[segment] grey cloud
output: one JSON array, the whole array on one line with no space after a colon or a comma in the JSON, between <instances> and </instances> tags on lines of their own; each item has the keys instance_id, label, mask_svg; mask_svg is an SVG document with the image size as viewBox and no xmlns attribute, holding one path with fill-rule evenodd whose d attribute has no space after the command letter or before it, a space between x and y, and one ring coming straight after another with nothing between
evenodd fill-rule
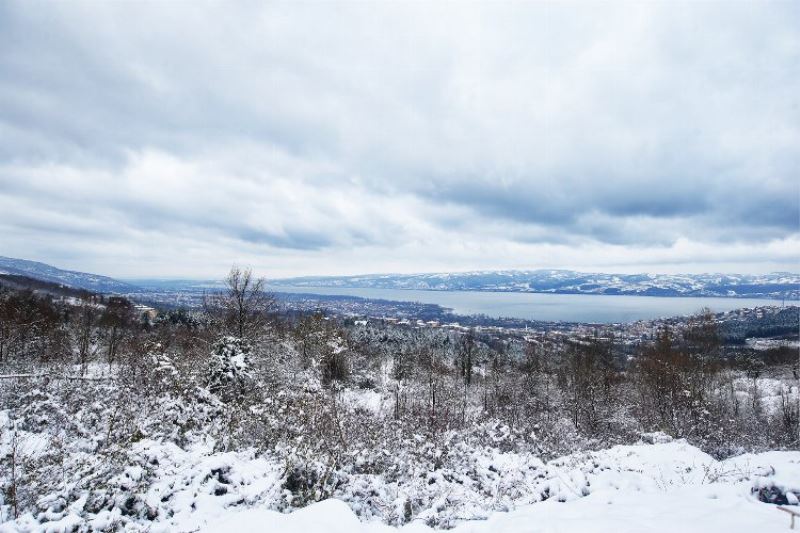
<instances>
[{"instance_id":1,"label":"grey cloud","mask_svg":"<svg viewBox=\"0 0 800 533\"><path fill-rule=\"evenodd\" d=\"M25 253L23 235L54 240L66 231L86 244L110 241L133 249L146 239L224 246L261 253L265 249L308 256L342 255L403 253L434 256L457 243L465 257L453 261L482 261L488 241L498 247L535 246L668 248L685 239L721 249L739 241L759 245L799 238L800 202L796 171L800 166L800 33L793 21L800 17L797 3L674 4L669 3L505 4L275 4L227 3L205 5L71 2L45 5L11 1L0 3L0 193L12 206L0 216L7 233L0 243ZM82 220L48 230L50 217L32 221L20 211L34 206L57 214L83 211ZM115 237L97 220L110 220L120 235Z\"/></svg>"},{"instance_id":2,"label":"grey cloud","mask_svg":"<svg viewBox=\"0 0 800 533\"><path fill-rule=\"evenodd\" d=\"M298 250L321 250L333 244L333 241L326 235L320 232L311 232L292 230L285 231L282 235L258 230L250 228L245 228L238 231L237 236L246 242L258 244L268 244L280 248L286 248Z\"/></svg>"}]
</instances>

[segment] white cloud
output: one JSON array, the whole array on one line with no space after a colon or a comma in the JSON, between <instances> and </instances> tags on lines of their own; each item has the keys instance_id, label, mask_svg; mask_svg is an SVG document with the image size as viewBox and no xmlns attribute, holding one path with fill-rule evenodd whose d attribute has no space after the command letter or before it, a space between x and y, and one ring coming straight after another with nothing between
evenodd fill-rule
<instances>
[{"instance_id":1,"label":"white cloud","mask_svg":"<svg viewBox=\"0 0 800 533\"><path fill-rule=\"evenodd\" d=\"M792 3L445 3L215 4L63 3L40 6L10 2L0 7L0 253L116 275L218 276L231 262L250 263L269 275L551 267L668 271L796 269L799 262L800 187L795 174L800 165L800 32L794 23L800 10Z\"/></svg>"}]
</instances>

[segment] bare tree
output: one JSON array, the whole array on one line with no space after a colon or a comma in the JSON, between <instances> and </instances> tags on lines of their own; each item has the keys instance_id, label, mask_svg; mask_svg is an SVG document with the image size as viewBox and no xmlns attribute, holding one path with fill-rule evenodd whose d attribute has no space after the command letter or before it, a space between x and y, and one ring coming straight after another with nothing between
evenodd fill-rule
<instances>
[{"instance_id":1,"label":"bare tree","mask_svg":"<svg viewBox=\"0 0 800 533\"><path fill-rule=\"evenodd\" d=\"M81 368L81 375L85 375L90 357L92 357L96 351L94 344L94 340L99 313L97 308L95 302L90 299L82 299L80 305L76 310L76 316L74 322L74 330L78 352L79 361Z\"/></svg>"},{"instance_id":2,"label":"bare tree","mask_svg":"<svg viewBox=\"0 0 800 533\"><path fill-rule=\"evenodd\" d=\"M250 268L244 269L233 266L225 280L225 290L206 299L205 305L207 313L218 316L226 332L239 338L251 339L259 335L273 321L277 305L273 295L265 291L265 278L255 278Z\"/></svg>"},{"instance_id":3,"label":"bare tree","mask_svg":"<svg viewBox=\"0 0 800 533\"><path fill-rule=\"evenodd\" d=\"M133 321L133 305L125 298L112 296L108 300L105 308L99 319L98 323L101 328L107 344L107 359L110 368L114 362L120 345L125 335L125 330L130 327Z\"/></svg>"},{"instance_id":4,"label":"bare tree","mask_svg":"<svg viewBox=\"0 0 800 533\"><path fill-rule=\"evenodd\" d=\"M463 382L463 395L461 419L462 425L466 425L468 401L468 390L472 382L474 360L473 360L476 350L476 342L474 332L471 328L460 340L457 363L459 372Z\"/></svg>"},{"instance_id":5,"label":"bare tree","mask_svg":"<svg viewBox=\"0 0 800 533\"><path fill-rule=\"evenodd\" d=\"M567 351L565 364L563 369L566 399L575 429L581 429L589 434L596 435L603 429L601 426L604 422L610 432L611 419L616 407L617 386L621 378L615 363L613 353L613 338L596 330L593 336L575 340Z\"/></svg>"},{"instance_id":6,"label":"bare tree","mask_svg":"<svg viewBox=\"0 0 800 533\"><path fill-rule=\"evenodd\" d=\"M476 345L475 336L473 330L469 330L466 334L462 336L458 355L459 357L457 363L459 368L460 374L463 379L465 387L468 387L472 382L474 361L473 360L476 349Z\"/></svg>"}]
</instances>

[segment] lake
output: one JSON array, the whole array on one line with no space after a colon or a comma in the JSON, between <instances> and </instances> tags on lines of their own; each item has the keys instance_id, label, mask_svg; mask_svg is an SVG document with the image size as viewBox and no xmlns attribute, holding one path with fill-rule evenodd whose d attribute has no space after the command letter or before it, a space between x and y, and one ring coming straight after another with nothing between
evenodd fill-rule
<instances>
[{"instance_id":1,"label":"lake","mask_svg":"<svg viewBox=\"0 0 800 533\"><path fill-rule=\"evenodd\" d=\"M281 287L270 288L277 292L351 296L373 299L416 302L441 305L463 315L482 314L493 317L508 317L532 320L610 323L692 314L707 306L716 313L739 308L771 305L780 306L782 302L777 300L739 298L665 297L611 295L585 295L499 292L408 290L394 289L311 287Z\"/></svg>"}]
</instances>

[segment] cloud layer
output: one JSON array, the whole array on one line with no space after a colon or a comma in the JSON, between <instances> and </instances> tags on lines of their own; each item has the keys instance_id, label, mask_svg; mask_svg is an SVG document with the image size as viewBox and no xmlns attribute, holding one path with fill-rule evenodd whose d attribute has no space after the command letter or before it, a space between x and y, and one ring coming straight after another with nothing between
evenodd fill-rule
<instances>
[{"instance_id":1,"label":"cloud layer","mask_svg":"<svg viewBox=\"0 0 800 533\"><path fill-rule=\"evenodd\" d=\"M800 39L800 8L796 2L620 3L96 3L50 3L0 2L0 253L120 276L218 276L233 262L248 264L271 276L507 268L561 267L659 271L758 271L800 268Z\"/></svg>"}]
</instances>

